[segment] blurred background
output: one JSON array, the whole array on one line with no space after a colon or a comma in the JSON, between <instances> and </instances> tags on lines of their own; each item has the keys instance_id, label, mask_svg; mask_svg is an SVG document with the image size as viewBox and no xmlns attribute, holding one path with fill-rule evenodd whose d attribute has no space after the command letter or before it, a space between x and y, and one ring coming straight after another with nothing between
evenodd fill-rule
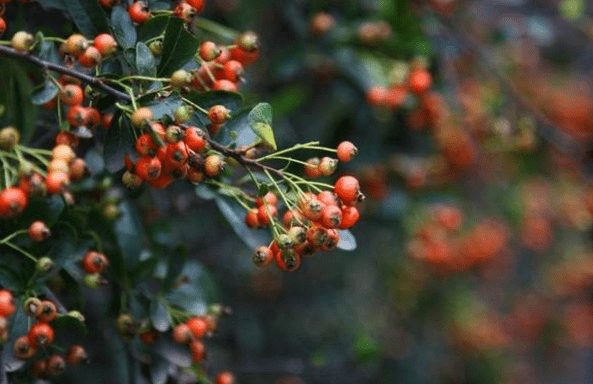
<instances>
[{"instance_id":1,"label":"blurred background","mask_svg":"<svg viewBox=\"0 0 593 384\"><path fill-rule=\"evenodd\" d=\"M591 291L593 272L591 237L593 190L590 186L593 128L592 69L593 5L584 0L410 1L337 0L317 1L289 0L281 1L217 0L209 2L206 15L238 29L254 29L262 39L261 58L247 72L246 102L269 101L274 109L274 125L280 147L315 139L330 147L346 139L357 144L360 155L341 172L358 175L367 196L361 222L352 230L359 244L355 252L336 251L315 256L294 273L254 267L248 250L210 203L204 202L181 215L190 202L180 198L167 207L192 248L191 255L205 265L214 283L214 297L233 308L234 314L220 324L220 332L212 348L211 367L233 369L241 383L583 383L592 381L593 309ZM212 223L204 225L193 220L212 209Z\"/></svg>"}]
</instances>

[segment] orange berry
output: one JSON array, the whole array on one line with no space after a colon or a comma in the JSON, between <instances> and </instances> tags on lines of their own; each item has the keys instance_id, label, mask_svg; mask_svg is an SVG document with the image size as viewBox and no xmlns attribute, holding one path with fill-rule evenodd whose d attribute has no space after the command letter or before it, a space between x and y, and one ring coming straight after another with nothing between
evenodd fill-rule
<instances>
[{"instance_id":1,"label":"orange berry","mask_svg":"<svg viewBox=\"0 0 593 384\"><path fill-rule=\"evenodd\" d=\"M189 343L192 356L192 360L195 362L199 362L203 360L204 360L206 351L205 352L205 347L203 342L199 340L194 340Z\"/></svg>"},{"instance_id":2,"label":"orange berry","mask_svg":"<svg viewBox=\"0 0 593 384\"><path fill-rule=\"evenodd\" d=\"M334 191L339 198L346 204L350 204L358 199L360 194L360 188L358 180L352 176L341 176L336 182L334 186Z\"/></svg>"},{"instance_id":3,"label":"orange berry","mask_svg":"<svg viewBox=\"0 0 593 384\"><path fill-rule=\"evenodd\" d=\"M30 341L27 335L23 335L16 339L13 346L13 350L16 357L23 360L28 359L32 357L36 354L37 350L33 344Z\"/></svg>"},{"instance_id":4,"label":"orange berry","mask_svg":"<svg viewBox=\"0 0 593 384\"><path fill-rule=\"evenodd\" d=\"M13 296L11 292L6 289L0 289L0 316L5 318L11 316L16 312L16 308Z\"/></svg>"},{"instance_id":5,"label":"orange berry","mask_svg":"<svg viewBox=\"0 0 593 384\"><path fill-rule=\"evenodd\" d=\"M29 226L28 231L29 236L33 242L40 242L48 238L51 234L51 232L45 223L41 221L35 221Z\"/></svg>"},{"instance_id":6,"label":"orange berry","mask_svg":"<svg viewBox=\"0 0 593 384\"><path fill-rule=\"evenodd\" d=\"M141 129L145 127L152 121L153 117L153 113L149 108L145 107L141 107L134 111L131 117L131 122L134 127Z\"/></svg>"},{"instance_id":7,"label":"orange berry","mask_svg":"<svg viewBox=\"0 0 593 384\"><path fill-rule=\"evenodd\" d=\"M251 208L247 213L245 217L245 221L246 225L250 228L256 228L260 226L258 215L258 208Z\"/></svg>"},{"instance_id":8,"label":"orange berry","mask_svg":"<svg viewBox=\"0 0 593 384\"><path fill-rule=\"evenodd\" d=\"M347 141L343 141L338 145L337 150L337 156L340 162L347 162L351 161L353 157L358 153L357 148L351 142Z\"/></svg>"},{"instance_id":9,"label":"orange berry","mask_svg":"<svg viewBox=\"0 0 593 384\"><path fill-rule=\"evenodd\" d=\"M68 350L66 357L68 364L75 365L88 361L88 355L85 349L80 345L75 345L71 346Z\"/></svg>"},{"instance_id":10,"label":"orange berry","mask_svg":"<svg viewBox=\"0 0 593 384\"><path fill-rule=\"evenodd\" d=\"M41 322L42 323L37 323L32 326L31 327L28 334L28 337L31 344L37 348L43 347L47 347L53 343L55 334L53 328L49 324Z\"/></svg>"},{"instance_id":11,"label":"orange berry","mask_svg":"<svg viewBox=\"0 0 593 384\"><path fill-rule=\"evenodd\" d=\"M67 84L61 89L60 94L60 98L61 102L65 104L70 106L77 105L82 103L84 98L84 94L82 89L79 85L75 84Z\"/></svg>"},{"instance_id":12,"label":"orange berry","mask_svg":"<svg viewBox=\"0 0 593 384\"><path fill-rule=\"evenodd\" d=\"M190 328L187 324L183 323L178 325L173 329L173 331L172 336L174 341L180 344L188 344L192 339L192 333Z\"/></svg>"},{"instance_id":13,"label":"orange berry","mask_svg":"<svg viewBox=\"0 0 593 384\"><path fill-rule=\"evenodd\" d=\"M48 323L56 319L57 315L57 310L56 306L52 301L46 300L42 300L41 303L41 309L40 313L37 317L37 320L40 322Z\"/></svg>"},{"instance_id":14,"label":"orange berry","mask_svg":"<svg viewBox=\"0 0 593 384\"><path fill-rule=\"evenodd\" d=\"M128 10L129 15L131 20L136 23L141 24L147 21L151 17L151 12L149 8L147 3L143 1L137 1L130 6Z\"/></svg>"},{"instance_id":15,"label":"orange berry","mask_svg":"<svg viewBox=\"0 0 593 384\"><path fill-rule=\"evenodd\" d=\"M94 46L98 49L102 57L106 57L114 53L117 49L117 43L115 39L114 39L112 35L105 33L103 33L96 36L93 42Z\"/></svg>"},{"instance_id":16,"label":"orange berry","mask_svg":"<svg viewBox=\"0 0 593 384\"><path fill-rule=\"evenodd\" d=\"M256 265L260 267L265 267L269 265L274 261L274 257L273 253L269 247L263 246L259 246L254 252L253 256L253 260Z\"/></svg>"},{"instance_id":17,"label":"orange berry","mask_svg":"<svg viewBox=\"0 0 593 384\"><path fill-rule=\"evenodd\" d=\"M68 173L62 172L50 172L46 178L46 189L49 194L56 194L61 193L69 185L70 181Z\"/></svg>"},{"instance_id":18,"label":"orange berry","mask_svg":"<svg viewBox=\"0 0 593 384\"><path fill-rule=\"evenodd\" d=\"M205 319L201 317L196 316L187 320L185 324L188 326L191 333L193 337L198 339L203 337L206 335L208 328L208 324Z\"/></svg>"},{"instance_id":19,"label":"orange berry","mask_svg":"<svg viewBox=\"0 0 593 384\"><path fill-rule=\"evenodd\" d=\"M24 190L19 187L10 187L5 189L0 192L0 218L7 219L15 218L21 214L28 204L28 197Z\"/></svg>"},{"instance_id":20,"label":"orange berry","mask_svg":"<svg viewBox=\"0 0 593 384\"><path fill-rule=\"evenodd\" d=\"M82 260L82 266L85 272L92 274L93 273L102 273L109 266L109 262L107 258L104 253L99 252L91 250L85 253Z\"/></svg>"}]
</instances>

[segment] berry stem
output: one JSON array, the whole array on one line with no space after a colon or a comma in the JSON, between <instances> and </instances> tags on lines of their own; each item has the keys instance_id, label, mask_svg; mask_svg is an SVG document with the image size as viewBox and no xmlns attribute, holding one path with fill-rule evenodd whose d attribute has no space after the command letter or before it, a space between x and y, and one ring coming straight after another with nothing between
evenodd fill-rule
<instances>
[{"instance_id":1,"label":"berry stem","mask_svg":"<svg viewBox=\"0 0 593 384\"><path fill-rule=\"evenodd\" d=\"M158 78L146 76L136 75L132 75L124 77L123 77L118 80L118 81L137 80L151 81L158 82L156 81L165 82L170 82L170 78Z\"/></svg>"},{"instance_id":2,"label":"berry stem","mask_svg":"<svg viewBox=\"0 0 593 384\"><path fill-rule=\"evenodd\" d=\"M281 189L274 178L271 175L268 171L269 170L264 170L265 173L274 185L278 193L279 194L286 205L287 209L291 209L291 205L288 200L287 196L285 194Z\"/></svg>"},{"instance_id":3,"label":"berry stem","mask_svg":"<svg viewBox=\"0 0 593 384\"><path fill-rule=\"evenodd\" d=\"M183 102L188 104L194 108L202 112L207 115L208 113L209 112L205 109L194 103L190 100L186 98L182 98L182 100Z\"/></svg>"},{"instance_id":4,"label":"berry stem","mask_svg":"<svg viewBox=\"0 0 593 384\"><path fill-rule=\"evenodd\" d=\"M33 255L14 244L8 241L3 242L1 243L21 253L25 256L32 260L32 261L37 262L37 258L33 256Z\"/></svg>"},{"instance_id":5,"label":"berry stem","mask_svg":"<svg viewBox=\"0 0 593 384\"><path fill-rule=\"evenodd\" d=\"M23 230L18 230L9 235L4 238L0 240L0 244L2 244L6 243L13 238L21 234L27 233L29 231L26 229L21 229Z\"/></svg>"}]
</instances>

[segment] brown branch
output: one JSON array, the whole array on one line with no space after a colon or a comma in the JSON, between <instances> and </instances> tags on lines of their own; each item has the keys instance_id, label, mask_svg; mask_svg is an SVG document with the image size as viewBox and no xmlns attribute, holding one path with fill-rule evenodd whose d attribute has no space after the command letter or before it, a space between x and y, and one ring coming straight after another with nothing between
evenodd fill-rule
<instances>
[{"instance_id":1,"label":"brown branch","mask_svg":"<svg viewBox=\"0 0 593 384\"><path fill-rule=\"evenodd\" d=\"M54 63L43 60L35 56L28 52L17 51L9 47L0 45L0 54L20 60L27 61L46 70L49 70L64 74L79 79L85 83L89 84L113 96L118 99L126 101L131 101L130 95L105 84L103 80L100 78L85 74Z\"/></svg>"},{"instance_id":2,"label":"brown branch","mask_svg":"<svg viewBox=\"0 0 593 384\"><path fill-rule=\"evenodd\" d=\"M261 163L255 160L247 158L240 153L236 151L226 147L210 139L206 139L212 148L226 156L234 159L238 162L245 167L251 167L258 168L265 171L266 170L269 172L274 174L283 179L285 178L284 174L279 170Z\"/></svg>"}]
</instances>

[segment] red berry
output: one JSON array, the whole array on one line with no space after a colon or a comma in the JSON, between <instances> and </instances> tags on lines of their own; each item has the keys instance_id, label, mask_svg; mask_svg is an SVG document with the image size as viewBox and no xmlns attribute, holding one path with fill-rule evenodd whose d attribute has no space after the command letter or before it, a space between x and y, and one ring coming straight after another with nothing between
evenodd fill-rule
<instances>
[{"instance_id":1,"label":"red berry","mask_svg":"<svg viewBox=\"0 0 593 384\"><path fill-rule=\"evenodd\" d=\"M195 362L199 362L203 360L204 360L206 351L205 352L205 347L203 342L199 340L194 340L189 343L192 356L192 360Z\"/></svg>"},{"instance_id":2,"label":"red berry","mask_svg":"<svg viewBox=\"0 0 593 384\"><path fill-rule=\"evenodd\" d=\"M339 229L348 229L354 226L358 220L360 216L359 212L356 207L348 206L342 208L342 220L339 226Z\"/></svg>"},{"instance_id":3,"label":"red berry","mask_svg":"<svg viewBox=\"0 0 593 384\"><path fill-rule=\"evenodd\" d=\"M100 61L102 57L100 51L96 47L92 46L88 46L84 53L79 56L79 61L82 66L86 68L92 68Z\"/></svg>"},{"instance_id":4,"label":"red berry","mask_svg":"<svg viewBox=\"0 0 593 384\"><path fill-rule=\"evenodd\" d=\"M39 379L43 379L46 378L48 373L47 368L47 360L39 360L35 362L34 362L31 367L31 371L34 377Z\"/></svg>"},{"instance_id":5,"label":"red berry","mask_svg":"<svg viewBox=\"0 0 593 384\"><path fill-rule=\"evenodd\" d=\"M217 375L215 380L215 384L235 384L235 378L233 374L231 372L225 371L226 372L221 372Z\"/></svg>"},{"instance_id":6,"label":"red berry","mask_svg":"<svg viewBox=\"0 0 593 384\"><path fill-rule=\"evenodd\" d=\"M342 210L338 207L334 205L328 205L322 210L321 215L320 221L322 225L326 228L337 228L340 226L342 219Z\"/></svg>"},{"instance_id":7,"label":"red berry","mask_svg":"<svg viewBox=\"0 0 593 384\"><path fill-rule=\"evenodd\" d=\"M223 78L232 82L236 83L243 80L244 72L243 65L239 62L235 60L229 60L224 64L223 69Z\"/></svg>"},{"instance_id":8,"label":"red berry","mask_svg":"<svg viewBox=\"0 0 593 384\"><path fill-rule=\"evenodd\" d=\"M257 207L259 207L265 204L277 206L278 200L277 196L274 193L269 191L262 197L257 197L255 202Z\"/></svg>"},{"instance_id":9,"label":"red berry","mask_svg":"<svg viewBox=\"0 0 593 384\"><path fill-rule=\"evenodd\" d=\"M253 260L256 265L260 267L265 267L269 265L273 262L274 258L273 253L269 247L263 246L259 246L254 252L253 256Z\"/></svg>"},{"instance_id":10,"label":"red berry","mask_svg":"<svg viewBox=\"0 0 593 384\"><path fill-rule=\"evenodd\" d=\"M258 208L251 208L247 213L245 217L245 221L246 225L250 228L256 228L260 226L258 215Z\"/></svg>"},{"instance_id":11,"label":"red berry","mask_svg":"<svg viewBox=\"0 0 593 384\"><path fill-rule=\"evenodd\" d=\"M417 94L422 93L426 91L431 87L432 83L432 77L429 72L424 69L419 68L411 72L408 79L408 83L411 91Z\"/></svg>"},{"instance_id":12,"label":"red berry","mask_svg":"<svg viewBox=\"0 0 593 384\"><path fill-rule=\"evenodd\" d=\"M151 17L151 12L149 8L147 3L143 1L137 1L130 6L128 10L129 14L131 20L137 23L141 24L147 21Z\"/></svg>"},{"instance_id":13,"label":"red berry","mask_svg":"<svg viewBox=\"0 0 593 384\"><path fill-rule=\"evenodd\" d=\"M347 162L351 161L353 157L358 153L357 148L351 142L347 141L343 141L338 145L337 150L337 156L340 162Z\"/></svg>"},{"instance_id":14,"label":"red berry","mask_svg":"<svg viewBox=\"0 0 593 384\"><path fill-rule=\"evenodd\" d=\"M308 219L312 221L316 221L321 218L321 214L325 207L325 205L316 198L310 198L305 204L303 208L303 215Z\"/></svg>"},{"instance_id":15,"label":"red berry","mask_svg":"<svg viewBox=\"0 0 593 384\"><path fill-rule=\"evenodd\" d=\"M337 195L344 203L349 204L355 201L359 198L360 192L359 182L355 177L351 176L341 176L336 182L334 186L334 191Z\"/></svg>"},{"instance_id":16,"label":"red berry","mask_svg":"<svg viewBox=\"0 0 593 384\"><path fill-rule=\"evenodd\" d=\"M215 105L210 108L208 112L208 119L214 124L223 124L227 121L230 116L229 111L225 106L221 105Z\"/></svg>"},{"instance_id":17,"label":"red berry","mask_svg":"<svg viewBox=\"0 0 593 384\"><path fill-rule=\"evenodd\" d=\"M155 179L160 176L162 168L161 161L156 157L144 156L139 158L136 164L135 169L136 175L140 177L143 180L150 180Z\"/></svg>"},{"instance_id":18,"label":"red berry","mask_svg":"<svg viewBox=\"0 0 593 384\"><path fill-rule=\"evenodd\" d=\"M97 273L101 273L109 266L109 262L107 258L104 253L99 252L91 250L85 253L82 260L82 266L85 272L90 274Z\"/></svg>"},{"instance_id":19,"label":"red berry","mask_svg":"<svg viewBox=\"0 0 593 384\"><path fill-rule=\"evenodd\" d=\"M37 348L46 347L52 344L54 339L55 334L53 328L49 324L45 323L35 323L30 329L28 335L29 340L31 344Z\"/></svg>"},{"instance_id":20,"label":"red berry","mask_svg":"<svg viewBox=\"0 0 593 384\"><path fill-rule=\"evenodd\" d=\"M73 148L77 147L79 143L79 138L69 132L61 131L56 135L55 142L55 144L58 145L63 145L61 144L67 145Z\"/></svg>"},{"instance_id":21,"label":"red berry","mask_svg":"<svg viewBox=\"0 0 593 384\"><path fill-rule=\"evenodd\" d=\"M214 42L210 41L204 41L199 48L199 54L202 59L207 62L211 61L215 59L221 55L222 51Z\"/></svg>"},{"instance_id":22,"label":"red berry","mask_svg":"<svg viewBox=\"0 0 593 384\"><path fill-rule=\"evenodd\" d=\"M154 140L152 135L148 133L143 133L145 134L140 135L136 141L135 146L136 152L141 156L155 156L158 148L157 144Z\"/></svg>"},{"instance_id":23,"label":"red berry","mask_svg":"<svg viewBox=\"0 0 593 384\"><path fill-rule=\"evenodd\" d=\"M37 321L47 323L53 321L57 316L57 310L56 306L52 301L46 300L42 300L41 303L41 312L37 317Z\"/></svg>"},{"instance_id":24,"label":"red berry","mask_svg":"<svg viewBox=\"0 0 593 384\"><path fill-rule=\"evenodd\" d=\"M205 6L205 0L186 0L189 5L196 9L196 13L198 13L198 14L202 12Z\"/></svg>"},{"instance_id":25,"label":"red berry","mask_svg":"<svg viewBox=\"0 0 593 384\"><path fill-rule=\"evenodd\" d=\"M336 194L330 191L322 191L317 195L317 199L326 205L339 205L339 200Z\"/></svg>"},{"instance_id":26,"label":"red berry","mask_svg":"<svg viewBox=\"0 0 593 384\"><path fill-rule=\"evenodd\" d=\"M228 80L224 79L219 79L221 80L217 80L213 83L212 88L214 90L222 90L232 92L238 92L238 88L236 84Z\"/></svg>"},{"instance_id":27,"label":"red berry","mask_svg":"<svg viewBox=\"0 0 593 384\"><path fill-rule=\"evenodd\" d=\"M16 357L20 359L28 359L34 356L37 350L33 344L32 344L27 335L23 335L16 339L13 346L13 350Z\"/></svg>"},{"instance_id":28,"label":"red berry","mask_svg":"<svg viewBox=\"0 0 593 384\"><path fill-rule=\"evenodd\" d=\"M173 167L177 166L178 167L183 165L187 162L189 155L187 147L183 141L179 141L173 144L169 144L166 148L167 148L166 153L166 158L165 162L167 166L172 165Z\"/></svg>"},{"instance_id":29,"label":"red berry","mask_svg":"<svg viewBox=\"0 0 593 384\"><path fill-rule=\"evenodd\" d=\"M191 22L191 21L193 17L196 13L196 9L190 5L184 2L180 2L182 3L177 4L173 12L174 15L180 19L187 23Z\"/></svg>"},{"instance_id":30,"label":"red berry","mask_svg":"<svg viewBox=\"0 0 593 384\"><path fill-rule=\"evenodd\" d=\"M11 292L5 289L0 289L0 316L5 318L11 316L16 312L16 308L13 296Z\"/></svg>"},{"instance_id":31,"label":"red berry","mask_svg":"<svg viewBox=\"0 0 593 384\"><path fill-rule=\"evenodd\" d=\"M203 337L206 335L208 328L208 324L205 319L201 317L196 316L186 320L186 324L189 328L193 337L198 339Z\"/></svg>"},{"instance_id":32,"label":"red berry","mask_svg":"<svg viewBox=\"0 0 593 384\"><path fill-rule=\"evenodd\" d=\"M29 236L33 242L40 242L48 238L51 234L50 230L44 222L40 221L35 221L29 226L28 231Z\"/></svg>"},{"instance_id":33,"label":"red berry","mask_svg":"<svg viewBox=\"0 0 593 384\"><path fill-rule=\"evenodd\" d=\"M187 324L183 323L178 325L173 329L173 331L172 336L174 341L180 344L185 344L189 343L192 339L192 333L190 328Z\"/></svg>"},{"instance_id":34,"label":"red berry","mask_svg":"<svg viewBox=\"0 0 593 384\"><path fill-rule=\"evenodd\" d=\"M87 109L81 105L74 105L68 109L67 116L68 121L72 127L76 127L85 126L88 121L88 116Z\"/></svg>"},{"instance_id":35,"label":"red berry","mask_svg":"<svg viewBox=\"0 0 593 384\"><path fill-rule=\"evenodd\" d=\"M274 219L277 215L277 208L273 205L266 205L264 204L258 208L258 222L259 222L261 226L268 226L271 224L273 217Z\"/></svg>"},{"instance_id":36,"label":"red berry","mask_svg":"<svg viewBox=\"0 0 593 384\"><path fill-rule=\"evenodd\" d=\"M188 148L196 152L201 152L206 148L207 142L205 138L205 132L197 127L190 126L186 128L184 136L184 141Z\"/></svg>"},{"instance_id":37,"label":"red berry","mask_svg":"<svg viewBox=\"0 0 593 384\"><path fill-rule=\"evenodd\" d=\"M103 33L96 36L93 43L103 57L106 57L114 53L117 49L117 42L111 34Z\"/></svg>"},{"instance_id":38,"label":"red berry","mask_svg":"<svg viewBox=\"0 0 593 384\"><path fill-rule=\"evenodd\" d=\"M66 84L62 89L60 93L60 101L69 106L81 104L84 98L84 94L82 89L79 85L75 84Z\"/></svg>"},{"instance_id":39,"label":"red berry","mask_svg":"<svg viewBox=\"0 0 593 384\"><path fill-rule=\"evenodd\" d=\"M48 372L53 376L57 376L63 373L65 369L66 365L66 363L63 357L57 354L53 354L48 358L47 362L48 366Z\"/></svg>"},{"instance_id":40,"label":"red berry","mask_svg":"<svg viewBox=\"0 0 593 384\"><path fill-rule=\"evenodd\" d=\"M7 219L11 219L19 216L28 205L28 197L24 190L19 187L10 187L5 189L0 192L0 218Z\"/></svg>"},{"instance_id":41,"label":"red berry","mask_svg":"<svg viewBox=\"0 0 593 384\"><path fill-rule=\"evenodd\" d=\"M1 16L0 19L0 35L2 35L6 30L7 26L5 21Z\"/></svg>"},{"instance_id":42,"label":"red berry","mask_svg":"<svg viewBox=\"0 0 593 384\"><path fill-rule=\"evenodd\" d=\"M66 357L67 363L73 365L77 365L88 361L88 355L85 349L80 345L74 345L71 346L68 350Z\"/></svg>"},{"instance_id":43,"label":"red berry","mask_svg":"<svg viewBox=\"0 0 593 384\"><path fill-rule=\"evenodd\" d=\"M50 194L58 194L64 191L65 188L69 185L70 181L68 173L62 172L50 172L47 176L45 181L46 185L47 192Z\"/></svg>"},{"instance_id":44,"label":"red berry","mask_svg":"<svg viewBox=\"0 0 593 384\"><path fill-rule=\"evenodd\" d=\"M299 254L293 249L286 249L284 250L280 250L275 253L275 259L278 267L284 271L292 272L297 270L299 267L301 262L301 258Z\"/></svg>"},{"instance_id":45,"label":"red berry","mask_svg":"<svg viewBox=\"0 0 593 384\"><path fill-rule=\"evenodd\" d=\"M311 158L306 161L307 165L304 166L305 175L310 178L316 178L321 177L322 173L319 167L320 161L320 159L316 157L312 158Z\"/></svg>"}]
</instances>

